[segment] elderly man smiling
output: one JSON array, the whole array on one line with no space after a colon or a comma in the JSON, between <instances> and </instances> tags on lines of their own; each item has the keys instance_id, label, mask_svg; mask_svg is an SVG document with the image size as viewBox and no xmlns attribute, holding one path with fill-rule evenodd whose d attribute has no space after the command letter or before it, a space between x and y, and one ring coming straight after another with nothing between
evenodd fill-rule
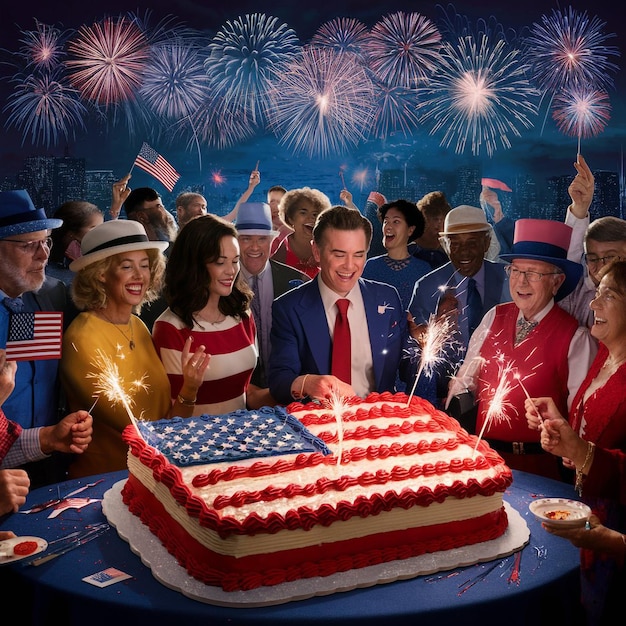
<instances>
[{"instance_id":1,"label":"elderly man smiling","mask_svg":"<svg viewBox=\"0 0 626 626\"><path fill-rule=\"evenodd\" d=\"M595 345L587 329L580 326L577 320L555 304L574 289L582 273L582 265L566 259L572 229L563 223L546 220L522 219L516 222L514 243L510 254L502 255L502 260L511 262L506 267L513 302L497 305L488 312L472 336L464 363L450 386L448 399L468 388L475 392L478 405L476 430L501 454L510 467L554 478L560 478L558 463L542 451L537 431L528 429L524 407L527 392L532 397L551 396L564 415L587 372L596 351Z\"/></svg>"}]
</instances>

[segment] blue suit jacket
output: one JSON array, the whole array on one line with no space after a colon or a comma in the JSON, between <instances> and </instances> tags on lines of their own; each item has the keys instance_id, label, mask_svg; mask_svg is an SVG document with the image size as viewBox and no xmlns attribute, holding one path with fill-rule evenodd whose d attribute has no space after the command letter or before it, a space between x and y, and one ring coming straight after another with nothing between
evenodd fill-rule
<instances>
[{"instance_id":1,"label":"blue suit jacket","mask_svg":"<svg viewBox=\"0 0 626 626\"><path fill-rule=\"evenodd\" d=\"M332 343L317 280L315 279L286 293L274 301L273 306L271 338L272 350L270 358L269 385L272 396L282 405L292 402L291 385L296 377L305 373L327 375L331 370ZM400 360L407 337L407 321L397 290L389 285L360 278L358 282L363 298L372 352L376 391L393 391Z\"/></svg>"},{"instance_id":2,"label":"blue suit jacket","mask_svg":"<svg viewBox=\"0 0 626 626\"><path fill-rule=\"evenodd\" d=\"M436 313L440 297L442 293L441 287L451 285L455 270L453 263L449 262L422 277L415 285L412 298L409 307L409 311L413 316L416 324L426 324L430 315ZM485 259L483 264L485 273L485 291L483 299L483 315L494 306L511 300L508 279L504 270L506 264L490 261Z\"/></svg>"}]
</instances>

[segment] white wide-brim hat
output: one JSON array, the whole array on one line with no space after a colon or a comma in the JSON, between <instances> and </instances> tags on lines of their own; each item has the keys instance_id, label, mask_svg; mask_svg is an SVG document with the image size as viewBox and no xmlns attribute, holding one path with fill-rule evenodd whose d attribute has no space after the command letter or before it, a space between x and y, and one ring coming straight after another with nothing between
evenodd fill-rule
<instances>
[{"instance_id":1,"label":"white wide-brim hat","mask_svg":"<svg viewBox=\"0 0 626 626\"><path fill-rule=\"evenodd\" d=\"M169 246L169 242L163 241L152 241L148 239L145 229L142 224L134 220L122 219L107 221L93 228L84 235L81 244L81 256L73 261L69 266L70 270L76 272L88 265L117 254L133 251L153 249L164 251Z\"/></svg>"}]
</instances>

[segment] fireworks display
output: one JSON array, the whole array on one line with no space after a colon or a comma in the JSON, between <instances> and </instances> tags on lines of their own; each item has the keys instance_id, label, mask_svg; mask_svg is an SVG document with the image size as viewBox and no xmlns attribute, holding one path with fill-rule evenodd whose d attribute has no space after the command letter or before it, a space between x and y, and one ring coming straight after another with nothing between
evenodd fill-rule
<instances>
[{"instance_id":1,"label":"fireworks display","mask_svg":"<svg viewBox=\"0 0 626 626\"><path fill-rule=\"evenodd\" d=\"M380 81L391 87L416 88L428 79L438 66L441 43L441 35L432 21L420 14L397 12L384 18L372 28L367 45L369 66Z\"/></svg>"},{"instance_id":2,"label":"fireworks display","mask_svg":"<svg viewBox=\"0 0 626 626\"><path fill-rule=\"evenodd\" d=\"M58 28L43 24L36 20L35 30L22 31L22 37L20 41L23 45L20 51L26 62L27 66L32 67L36 70L50 71L55 69L65 57L64 42L65 36Z\"/></svg>"},{"instance_id":3,"label":"fireworks display","mask_svg":"<svg viewBox=\"0 0 626 626\"><path fill-rule=\"evenodd\" d=\"M141 78L145 67L149 59L149 50L145 36L135 23L125 18L115 19L108 18L89 27L83 25L79 30L77 36L69 42L68 48L71 56L66 63L69 70L69 79L87 100L107 106L131 98L141 84Z\"/></svg>"},{"instance_id":4,"label":"fireworks display","mask_svg":"<svg viewBox=\"0 0 626 626\"><path fill-rule=\"evenodd\" d=\"M614 35L604 33L603 29L606 24L597 17L589 18L586 12L580 12L570 7L565 11L553 10L551 14L542 16L542 22L533 24L531 32L525 43L530 68L534 79L542 91L556 93L567 87L579 88L606 89L614 83L609 73L616 71L618 67L609 59L619 55L619 51L613 46L607 46L606 42Z\"/></svg>"},{"instance_id":5,"label":"fireworks display","mask_svg":"<svg viewBox=\"0 0 626 626\"><path fill-rule=\"evenodd\" d=\"M610 118L611 109L608 94L603 91L576 89L568 89L554 97L553 112L553 117L559 129L568 136L588 138L597 135L603 131Z\"/></svg>"},{"instance_id":6,"label":"fireworks display","mask_svg":"<svg viewBox=\"0 0 626 626\"><path fill-rule=\"evenodd\" d=\"M268 102L267 93L272 82L299 49L298 40L294 31L285 24L281 24L276 17L269 17L263 14L253 14L227 23L216 35L208 46L209 55L205 63L206 71L213 91L226 99L229 106L245 115L248 123L258 125L264 120Z\"/></svg>"},{"instance_id":7,"label":"fireworks display","mask_svg":"<svg viewBox=\"0 0 626 626\"><path fill-rule=\"evenodd\" d=\"M322 24L308 42L301 42L293 29L276 17L257 12L229 20L211 33L202 23L189 28L171 16L152 26L146 17L128 13L65 29L36 20L33 28L19 31L19 46L2 65L14 73L5 77L14 88L4 105L5 127L18 129L24 142L51 147L80 136L92 119L109 127L123 120L132 135L140 131L173 142L186 141L198 151L230 148L260 134L272 134L295 155L324 158L343 154L372 139L385 140L401 132L406 138L429 134L440 138L440 148L453 148L456 154L487 155L510 148L523 131L533 128L541 102L549 102L544 124L550 111L560 131L580 138L598 135L609 122L609 98L619 54L602 19L569 7L541 15L518 33L504 26L494 17L479 18L474 25L450 4L436 21L419 13L397 11L368 24L354 17L338 17Z\"/></svg>"},{"instance_id":8,"label":"fireworks display","mask_svg":"<svg viewBox=\"0 0 626 626\"><path fill-rule=\"evenodd\" d=\"M365 62L366 50L366 45L369 38L369 33L367 28L363 23L356 19L348 18L336 18L321 26L311 40L311 45L326 48L336 52L343 52L356 55L361 61Z\"/></svg>"},{"instance_id":9,"label":"fireworks display","mask_svg":"<svg viewBox=\"0 0 626 626\"><path fill-rule=\"evenodd\" d=\"M80 101L76 90L51 75L45 74L41 76L34 74L21 79L17 77L15 90L10 97L5 109L10 113L7 122L7 126L14 126L23 132L24 140L29 136L33 145L44 145L48 147L56 144L62 139L68 139L73 136L76 128L83 128L86 109Z\"/></svg>"},{"instance_id":10,"label":"fireworks display","mask_svg":"<svg viewBox=\"0 0 626 626\"><path fill-rule=\"evenodd\" d=\"M461 38L454 44L446 43L442 50L438 71L422 91L420 107L423 123L432 123L431 134L444 133L440 145L448 147L454 144L456 153L464 153L468 148L474 156L486 153L491 156L498 147L511 148L511 136L519 137L521 128L531 128L538 109L538 91L527 81L525 68L518 50L511 48L503 38L491 38L486 34L480 34L476 37L469 35Z\"/></svg>"},{"instance_id":11,"label":"fireworks display","mask_svg":"<svg viewBox=\"0 0 626 626\"><path fill-rule=\"evenodd\" d=\"M362 66L355 62L352 56L333 52L326 49L309 47L304 49L295 61L287 66L271 92L271 127L281 143L288 146L295 152L324 157L334 154L343 154L347 149L356 145L368 135L374 113L373 100L373 86Z\"/></svg>"}]
</instances>

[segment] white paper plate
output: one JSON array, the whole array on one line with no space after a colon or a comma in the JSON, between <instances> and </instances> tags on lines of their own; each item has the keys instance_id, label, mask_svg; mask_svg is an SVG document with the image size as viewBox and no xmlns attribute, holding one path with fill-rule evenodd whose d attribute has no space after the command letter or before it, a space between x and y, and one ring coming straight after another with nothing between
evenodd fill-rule
<instances>
[{"instance_id":1,"label":"white paper plate","mask_svg":"<svg viewBox=\"0 0 626 626\"><path fill-rule=\"evenodd\" d=\"M579 501L560 498L544 498L532 502L529 506L530 511L540 520L545 523L553 526L566 527L574 527L583 526L591 514L591 509L585 504Z\"/></svg>"},{"instance_id":2,"label":"white paper plate","mask_svg":"<svg viewBox=\"0 0 626 626\"><path fill-rule=\"evenodd\" d=\"M0 565L17 561L26 558L43 551L46 549L48 545L47 541L41 538L32 536L18 536L0 542ZM15 547L26 542L33 542L36 544L36 548L26 554L15 554Z\"/></svg>"}]
</instances>

